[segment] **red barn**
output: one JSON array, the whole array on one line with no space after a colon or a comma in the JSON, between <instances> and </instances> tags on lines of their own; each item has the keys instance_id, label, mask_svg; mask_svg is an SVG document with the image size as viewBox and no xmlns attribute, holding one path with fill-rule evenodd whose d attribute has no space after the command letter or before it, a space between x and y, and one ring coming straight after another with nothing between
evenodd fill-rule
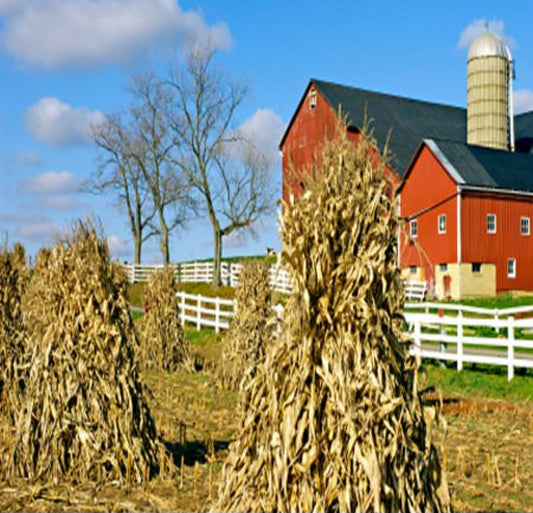
<instances>
[{"instance_id":1,"label":"red barn","mask_svg":"<svg viewBox=\"0 0 533 513\"><path fill-rule=\"evenodd\" d=\"M464 297L520 290L533 291L533 237L530 233L533 214L533 111L513 117L510 107L510 85L512 78L512 62L509 50L497 36L487 31L472 43L467 63L468 83L468 109L394 96L312 79L308 85L281 141L284 201L290 203L302 193L301 173L305 173L325 138L333 134L337 112L341 112L349 137L356 142L367 119L381 151L387 145L389 153L387 168L400 196L400 215L406 222L404 231L399 237L399 263L408 279L426 280L436 296Z\"/></svg>"}]
</instances>

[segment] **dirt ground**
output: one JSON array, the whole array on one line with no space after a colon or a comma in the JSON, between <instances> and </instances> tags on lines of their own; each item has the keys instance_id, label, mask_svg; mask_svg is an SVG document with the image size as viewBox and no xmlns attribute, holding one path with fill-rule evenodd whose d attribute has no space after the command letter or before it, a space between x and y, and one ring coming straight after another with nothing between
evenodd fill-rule
<instances>
[{"instance_id":1,"label":"dirt ground","mask_svg":"<svg viewBox=\"0 0 533 513\"><path fill-rule=\"evenodd\" d=\"M145 375L145 381L152 391L151 406L161 436L172 454L172 460L163 463L167 470L165 475L143 486L122 488L112 483L102 487L88 486L72 487L66 484L31 485L18 481L0 483L0 511L208 511L212 499L216 496L223 462L230 442L235 435L237 395L214 388L208 370L192 374L182 373L161 373ZM505 402L443 397L443 407L447 428L439 432L438 437L443 444L442 460L446 469L455 511L531 511L533 504L533 412L530 403L516 404Z\"/></svg>"}]
</instances>

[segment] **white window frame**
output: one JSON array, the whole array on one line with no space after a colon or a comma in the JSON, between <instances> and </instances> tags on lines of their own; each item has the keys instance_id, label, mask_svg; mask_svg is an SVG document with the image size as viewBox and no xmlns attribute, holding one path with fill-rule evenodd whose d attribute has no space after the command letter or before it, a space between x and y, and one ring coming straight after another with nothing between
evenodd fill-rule
<instances>
[{"instance_id":1,"label":"white window frame","mask_svg":"<svg viewBox=\"0 0 533 513\"><path fill-rule=\"evenodd\" d=\"M531 231L530 228L530 218L525 216L522 216L520 220L520 225L521 235L524 236L529 236ZM526 230L523 229L526 228Z\"/></svg>"},{"instance_id":2,"label":"white window frame","mask_svg":"<svg viewBox=\"0 0 533 513\"><path fill-rule=\"evenodd\" d=\"M438 217L438 233L440 234L444 234L446 233L447 225L447 218L446 214L440 214ZM443 222L443 227L441 227L441 219Z\"/></svg>"},{"instance_id":3,"label":"white window frame","mask_svg":"<svg viewBox=\"0 0 533 513\"><path fill-rule=\"evenodd\" d=\"M417 238L418 234L418 220L416 219L411 219L409 223L409 234L411 238Z\"/></svg>"},{"instance_id":4,"label":"white window frame","mask_svg":"<svg viewBox=\"0 0 533 513\"><path fill-rule=\"evenodd\" d=\"M508 258L507 263L507 277L510 278L516 278L516 259L514 258ZM511 263L511 268L510 266Z\"/></svg>"},{"instance_id":5,"label":"white window frame","mask_svg":"<svg viewBox=\"0 0 533 513\"><path fill-rule=\"evenodd\" d=\"M497 232L497 215L493 213L488 213L486 219L487 225L487 233L492 234L498 233ZM493 224L494 226L492 230L490 229L489 228L489 218L490 218L492 217L494 221Z\"/></svg>"}]
</instances>

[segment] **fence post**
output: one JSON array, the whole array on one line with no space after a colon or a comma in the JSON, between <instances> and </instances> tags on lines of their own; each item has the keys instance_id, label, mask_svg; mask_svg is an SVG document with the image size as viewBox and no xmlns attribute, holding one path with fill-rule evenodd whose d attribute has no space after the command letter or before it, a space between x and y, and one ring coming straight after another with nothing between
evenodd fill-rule
<instances>
[{"instance_id":1,"label":"fence post","mask_svg":"<svg viewBox=\"0 0 533 513\"><path fill-rule=\"evenodd\" d=\"M202 296L198 294L197 299L197 331L200 331L201 329L201 300Z\"/></svg>"},{"instance_id":2,"label":"fence post","mask_svg":"<svg viewBox=\"0 0 533 513\"><path fill-rule=\"evenodd\" d=\"M417 363L418 367L420 365L421 353L421 321L419 318L415 318L414 323L414 331L413 335L414 335L415 352L417 359Z\"/></svg>"},{"instance_id":3,"label":"fence post","mask_svg":"<svg viewBox=\"0 0 533 513\"><path fill-rule=\"evenodd\" d=\"M277 328L277 333L280 334L282 330L281 327L281 316L283 311L283 307L281 303L277 303L274 307L276 314Z\"/></svg>"},{"instance_id":4,"label":"fence post","mask_svg":"<svg viewBox=\"0 0 533 513\"><path fill-rule=\"evenodd\" d=\"M463 370L463 311L459 309L457 319L457 370L459 371Z\"/></svg>"},{"instance_id":5,"label":"fence post","mask_svg":"<svg viewBox=\"0 0 533 513\"><path fill-rule=\"evenodd\" d=\"M508 342L508 381L512 380L514 376L514 338L515 340L514 333L514 317L509 315L508 320L508 338L507 336Z\"/></svg>"},{"instance_id":6,"label":"fence post","mask_svg":"<svg viewBox=\"0 0 533 513\"><path fill-rule=\"evenodd\" d=\"M215 299L215 329L216 333L219 333L220 329L220 324L219 326L220 320L220 297L217 296Z\"/></svg>"},{"instance_id":7,"label":"fence post","mask_svg":"<svg viewBox=\"0 0 533 513\"><path fill-rule=\"evenodd\" d=\"M497 307L495 310L495 314L494 316L496 321L500 320L499 319L499 310ZM496 334L498 335L500 332L500 328L498 324L496 324Z\"/></svg>"},{"instance_id":8,"label":"fence post","mask_svg":"<svg viewBox=\"0 0 533 513\"><path fill-rule=\"evenodd\" d=\"M179 314L179 319L183 327L185 323L185 302L184 293L180 292L177 292L176 296L180 299L178 300Z\"/></svg>"}]
</instances>

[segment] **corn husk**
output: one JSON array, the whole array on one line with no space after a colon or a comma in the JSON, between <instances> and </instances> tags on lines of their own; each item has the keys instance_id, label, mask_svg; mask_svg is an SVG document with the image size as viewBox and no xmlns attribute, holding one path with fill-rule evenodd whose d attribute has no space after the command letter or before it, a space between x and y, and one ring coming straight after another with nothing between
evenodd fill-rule
<instances>
[{"instance_id":1,"label":"corn husk","mask_svg":"<svg viewBox=\"0 0 533 513\"><path fill-rule=\"evenodd\" d=\"M239 410L242 417L236 441L232 444L224 468L219 500L212 506L215 511L276 511L280 512L341 511L450 511L450 505L445 478L439 463L438 453L431 440L417 386L416 362L409 357L401 326L403 294L396 262L396 237L398 225L395 202L387 195L387 183L368 134L355 146L340 127L335 137L325 144L320 160L311 171L312 180L307 185L303 196L292 208L285 204L281 221L282 259L294 279L294 292L285 306L282 335L267 352L264 363L242 393Z\"/></svg>"},{"instance_id":2,"label":"corn husk","mask_svg":"<svg viewBox=\"0 0 533 513\"><path fill-rule=\"evenodd\" d=\"M72 233L59 242L51 251L42 254L22 304L26 333L34 344L25 391L14 429L14 437L5 469L8 477L22 477L34 482L83 481L102 482L140 482L157 473L161 447L156 438L156 427L146 401L136 364L137 339L125 296L126 281L110 261L107 244L91 223L79 222Z\"/></svg>"},{"instance_id":3,"label":"corn husk","mask_svg":"<svg viewBox=\"0 0 533 513\"><path fill-rule=\"evenodd\" d=\"M0 403L2 420L6 422L5 429L10 429L20 405L20 395L24 389L27 373L28 344L24 335L21 304L23 296L29 281L29 271L25 264L25 252L22 245L16 243L11 251L6 247L0 249Z\"/></svg>"},{"instance_id":4,"label":"corn husk","mask_svg":"<svg viewBox=\"0 0 533 513\"><path fill-rule=\"evenodd\" d=\"M181 368L192 370L194 366L191 359L189 347L183 328L179 320L179 310L176 298L177 287L174 270L169 267L151 274L145 290L146 311L144 319L144 327L142 331L141 352L141 364L143 368L155 370L175 371Z\"/></svg>"},{"instance_id":5,"label":"corn husk","mask_svg":"<svg viewBox=\"0 0 533 513\"><path fill-rule=\"evenodd\" d=\"M255 375L257 366L263 362L267 345L271 342L275 327L275 320L272 307L272 295L269 283L269 269L266 263L259 261L251 261L244 263L236 293L237 310L224 337L221 363L217 369L217 384L228 390L238 390L243 380L248 381Z\"/></svg>"}]
</instances>

